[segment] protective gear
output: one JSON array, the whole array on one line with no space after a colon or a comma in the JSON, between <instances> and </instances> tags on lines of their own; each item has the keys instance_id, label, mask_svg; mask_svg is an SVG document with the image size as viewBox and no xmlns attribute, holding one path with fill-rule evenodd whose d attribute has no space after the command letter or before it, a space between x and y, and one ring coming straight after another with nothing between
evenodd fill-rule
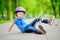
<instances>
[{"instance_id":1,"label":"protective gear","mask_svg":"<svg viewBox=\"0 0 60 40\"><path fill-rule=\"evenodd\" d=\"M15 11L15 13L20 12L24 12L25 14L25 9L22 7L17 7Z\"/></svg>"}]
</instances>

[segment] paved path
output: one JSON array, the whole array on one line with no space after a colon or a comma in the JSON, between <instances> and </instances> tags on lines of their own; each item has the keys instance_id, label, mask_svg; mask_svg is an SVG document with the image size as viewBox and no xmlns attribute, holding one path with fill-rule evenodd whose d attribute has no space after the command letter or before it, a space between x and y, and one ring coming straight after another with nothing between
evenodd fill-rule
<instances>
[{"instance_id":1,"label":"paved path","mask_svg":"<svg viewBox=\"0 0 60 40\"><path fill-rule=\"evenodd\" d=\"M46 34L42 35L40 33L40 35L32 33L21 33L17 27L16 26L15 24L11 32L11 33L8 34L8 29L12 22L1 24L0 25L0 40L60 40L60 19L55 19L54 24L51 26L50 26L46 24L40 24L43 25L44 29L48 32ZM27 21L30 22L30 20Z\"/></svg>"}]
</instances>

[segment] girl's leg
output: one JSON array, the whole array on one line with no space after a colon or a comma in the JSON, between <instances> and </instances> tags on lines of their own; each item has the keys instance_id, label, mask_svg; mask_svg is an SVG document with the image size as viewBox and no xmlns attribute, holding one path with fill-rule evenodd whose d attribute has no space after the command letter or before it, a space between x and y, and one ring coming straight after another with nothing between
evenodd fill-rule
<instances>
[{"instance_id":1,"label":"girl's leg","mask_svg":"<svg viewBox=\"0 0 60 40\"><path fill-rule=\"evenodd\" d=\"M42 23L44 23L48 24L49 21L46 19L41 20Z\"/></svg>"},{"instance_id":2,"label":"girl's leg","mask_svg":"<svg viewBox=\"0 0 60 40\"><path fill-rule=\"evenodd\" d=\"M46 23L47 24L52 25L54 21L54 18L48 18L41 20L42 23Z\"/></svg>"},{"instance_id":3,"label":"girl's leg","mask_svg":"<svg viewBox=\"0 0 60 40\"><path fill-rule=\"evenodd\" d=\"M26 28L25 32L29 33L32 32L36 33L37 34L45 34L45 30L44 29L40 29L40 30L34 27L30 26L31 27ZM40 26L40 28L41 28L41 27Z\"/></svg>"},{"instance_id":4,"label":"girl's leg","mask_svg":"<svg viewBox=\"0 0 60 40\"><path fill-rule=\"evenodd\" d=\"M43 19L41 18L37 18L32 21L29 25L34 26L36 22L41 21L43 23L49 24L53 24L55 17L53 15L53 18L49 18L41 20Z\"/></svg>"},{"instance_id":5,"label":"girl's leg","mask_svg":"<svg viewBox=\"0 0 60 40\"><path fill-rule=\"evenodd\" d=\"M30 23L28 25L34 26L36 22L41 21L43 23L49 24L47 23L50 22L46 19L41 20L41 18L37 18L35 19Z\"/></svg>"},{"instance_id":6,"label":"girl's leg","mask_svg":"<svg viewBox=\"0 0 60 40\"><path fill-rule=\"evenodd\" d=\"M34 26L36 22L41 21L43 23L44 23L48 24L49 22L49 20L47 19L43 19L42 21L40 17L39 19L37 18L35 19L30 23L28 25Z\"/></svg>"},{"instance_id":7,"label":"girl's leg","mask_svg":"<svg viewBox=\"0 0 60 40\"><path fill-rule=\"evenodd\" d=\"M37 17L36 19L35 19L30 23L28 25L34 26L38 19Z\"/></svg>"},{"instance_id":8,"label":"girl's leg","mask_svg":"<svg viewBox=\"0 0 60 40\"><path fill-rule=\"evenodd\" d=\"M30 26L26 28L25 27L25 32L28 33L33 32L37 33L37 29L35 29L35 27Z\"/></svg>"}]
</instances>

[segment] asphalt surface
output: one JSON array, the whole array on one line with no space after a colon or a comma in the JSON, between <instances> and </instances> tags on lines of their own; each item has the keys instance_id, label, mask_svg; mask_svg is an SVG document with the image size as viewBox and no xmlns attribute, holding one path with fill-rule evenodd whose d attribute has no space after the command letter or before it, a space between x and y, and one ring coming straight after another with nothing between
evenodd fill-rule
<instances>
[{"instance_id":1,"label":"asphalt surface","mask_svg":"<svg viewBox=\"0 0 60 40\"><path fill-rule=\"evenodd\" d=\"M8 29L9 28L12 22L4 23L5 24L0 24L0 40L60 40L60 19L55 19L54 23L52 24L54 25L50 25L42 23L41 24L46 31L48 33L44 34L40 34L28 33L21 33L21 31L16 27L18 26L14 25L14 27L13 27L11 32L9 34ZM30 19L28 20L26 21L29 22L30 22L34 19Z\"/></svg>"}]
</instances>

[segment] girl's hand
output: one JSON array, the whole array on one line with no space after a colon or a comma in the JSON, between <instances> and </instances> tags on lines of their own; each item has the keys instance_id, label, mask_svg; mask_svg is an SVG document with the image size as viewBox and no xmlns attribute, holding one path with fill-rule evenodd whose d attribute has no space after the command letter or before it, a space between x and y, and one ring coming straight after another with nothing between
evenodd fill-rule
<instances>
[{"instance_id":1,"label":"girl's hand","mask_svg":"<svg viewBox=\"0 0 60 40\"><path fill-rule=\"evenodd\" d=\"M8 31L9 33L11 30L11 26Z\"/></svg>"}]
</instances>

